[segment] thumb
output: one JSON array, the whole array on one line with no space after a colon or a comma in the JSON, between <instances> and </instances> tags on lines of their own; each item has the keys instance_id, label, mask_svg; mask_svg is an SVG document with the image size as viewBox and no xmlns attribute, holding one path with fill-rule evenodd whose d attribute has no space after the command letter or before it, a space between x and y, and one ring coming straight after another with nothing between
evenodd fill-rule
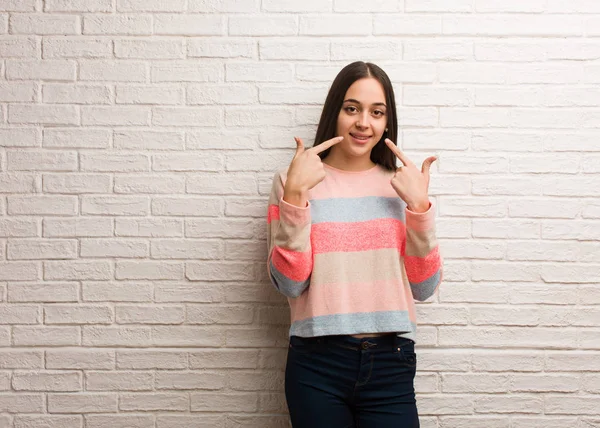
<instances>
[{"instance_id":1,"label":"thumb","mask_svg":"<svg viewBox=\"0 0 600 428\"><path fill-rule=\"evenodd\" d=\"M294 157L295 158L299 155L304 151L304 145L302 139L298 137L294 137L295 140L297 145L296 150Z\"/></svg>"},{"instance_id":2,"label":"thumb","mask_svg":"<svg viewBox=\"0 0 600 428\"><path fill-rule=\"evenodd\" d=\"M430 174L430 168L432 164L437 158L436 156L433 156L426 158L422 165L422 173L424 173L428 178Z\"/></svg>"}]
</instances>

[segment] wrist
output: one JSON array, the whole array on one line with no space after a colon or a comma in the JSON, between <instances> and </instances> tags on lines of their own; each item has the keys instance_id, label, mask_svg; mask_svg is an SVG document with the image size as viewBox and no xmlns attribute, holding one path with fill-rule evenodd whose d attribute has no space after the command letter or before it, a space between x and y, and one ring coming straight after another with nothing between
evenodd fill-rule
<instances>
[{"instance_id":1,"label":"wrist","mask_svg":"<svg viewBox=\"0 0 600 428\"><path fill-rule=\"evenodd\" d=\"M292 189L284 188L283 200L288 203L299 207L304 208L307 206L308 196L308 192L298 189Z\"/></svg>"},{"instance_id":2,"label":"wrist","mask_svg":"<svg viewBox=\"0 0 600 428\"><path fill-rule=\"evenodd\" d=\"M411 203L407 204L407 209L413 212L418 213L423 213L429 210L429 209L431 205L429 200L423 200L425 201L420 201L415 203Z\"/></svg>"}]
</instances>

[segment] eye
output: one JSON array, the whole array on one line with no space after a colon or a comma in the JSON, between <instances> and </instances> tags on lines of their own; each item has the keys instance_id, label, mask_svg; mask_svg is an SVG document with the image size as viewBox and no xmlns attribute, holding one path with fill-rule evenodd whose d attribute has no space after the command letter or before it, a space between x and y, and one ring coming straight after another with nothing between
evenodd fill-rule
<instances>
[{"instance_id":1,"label":"eye","mask_svg":"<svg viewBox=\"0 0 600 428\"><path fill-rule=\"evenodd\" d=\"M372 113L375 115L381 117L381 116L385 116L385 112L384 112L380 110L376 110Z\"/></svg>"},{"instance_id":2,"label":"eye","mask_svg":"<svg viewBox=\"0 0 600 428\"><path fill-rule=\"evenodd\" d=\"M347 106L344 110L348 112L349 113L354 113L358 111L356 107L352 106Z\"/></svg>"}]
</instances>

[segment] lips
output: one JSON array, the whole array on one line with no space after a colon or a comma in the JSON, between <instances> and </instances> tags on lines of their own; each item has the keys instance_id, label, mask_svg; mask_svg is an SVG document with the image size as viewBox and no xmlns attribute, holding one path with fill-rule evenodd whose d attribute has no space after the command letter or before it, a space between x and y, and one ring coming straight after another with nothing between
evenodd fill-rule
<instances>
[{"instance_id":1,"label":"lips","mask_svg":"<svg viewBox=\"0 0 600 428\"><path fill-rule=\"evenodd\" d=\"M355 142L359 144L365 144L371 137L372 136L357 134L350 133L350 135Z\"/></svg>"}]
</instances>

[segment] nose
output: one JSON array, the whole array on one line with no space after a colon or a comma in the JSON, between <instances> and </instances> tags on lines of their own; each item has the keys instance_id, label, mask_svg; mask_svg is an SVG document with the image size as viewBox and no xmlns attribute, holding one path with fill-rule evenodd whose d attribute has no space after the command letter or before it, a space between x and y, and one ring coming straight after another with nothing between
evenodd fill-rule
<instances>
[{"instance_id":1,"label":"nose","mask_svg":"<svg viewBox=\"0 0 600 428\"><path fill-rule=\"evenodd\" d=\"M358 116L356 124L357 128L367 128L368 126L368 119L367 112L363 112Z\"/></svg>"}]
</instances>

